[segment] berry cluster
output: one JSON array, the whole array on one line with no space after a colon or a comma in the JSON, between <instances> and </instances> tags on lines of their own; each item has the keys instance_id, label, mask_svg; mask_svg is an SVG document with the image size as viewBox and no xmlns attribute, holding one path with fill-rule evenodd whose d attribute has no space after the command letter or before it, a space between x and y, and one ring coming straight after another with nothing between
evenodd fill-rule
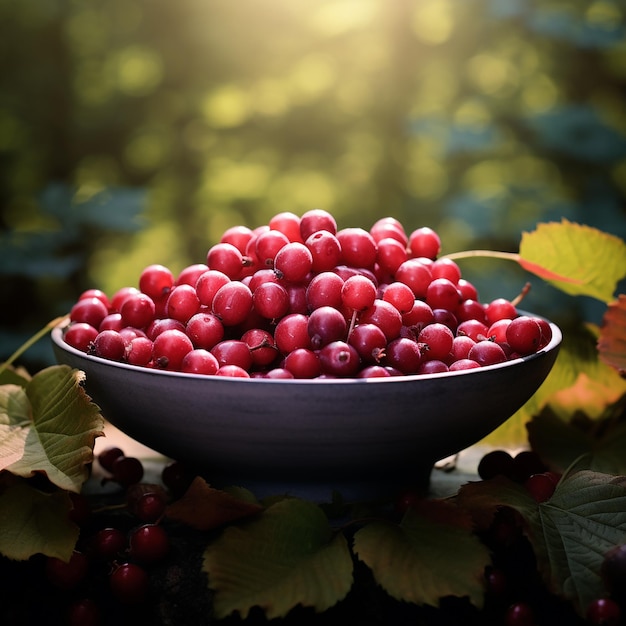
<instances>
[{"instance_id":1,"label":"berry cluster","mask_svg":"<svg viewBox=\"0 0 626 626\"><path fill-rule=\"evenodd\" d=\"M382 377L465 370L499 363L535 352L548 344L552 335L549 323L537 317L519 314L514 303L501 297L487 304L480 303L475 286L462 277L457 263L439 255L441 242L436 232L425 226L407 234L400 221L390 217L378 220L368 231L357 227L338 229L333 215L317 208L299 216L286 212L275 215L268 224L253 230L243 226L232 227L208 250L206 262L186 267L176 278L168 268L157 264L146 267L140 275L138 287L125 287L111 297L94 288L83 293L70 312L71 322L63 337L69 345L96 356L135 365L188 373L241 377L285 378Z\"/></svg>"},{"instance_id":2,"label":"berry cluster","mask_svg":"<svg viewBox=\"0 0 626 626\"><path fill-rule=\"evenodd\" d=\"M113 609L126 612L145 603L151 592L151 573L172 556L172 543L163 521L168 501L180 494L182 477L188 482L181 488L186 488L191 478L178 462L173 462L163 468L159 485L141 482L144 476L143 464L139 459L125 455L120 448L111 447L102 451L96 459L106 474L105 481L115 481L123 488L124 500L121 504L95 509L83 494L72 494L73 506L69 517L80 527L80 537L69 562L55 557L47 557L43 564L43 572L48 584L59 592L61 602L65 599L66 624L85 626L103 623L103 614Z\"/></svg>"}]
</instances>

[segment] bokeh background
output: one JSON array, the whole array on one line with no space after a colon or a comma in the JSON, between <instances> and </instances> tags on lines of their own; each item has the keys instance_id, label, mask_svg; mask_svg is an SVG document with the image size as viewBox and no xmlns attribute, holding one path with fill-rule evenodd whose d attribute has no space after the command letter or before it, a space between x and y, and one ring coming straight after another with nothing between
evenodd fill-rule
<instances>
[{"instance_id":1,"label":"bokeh background","mask_svg":"<svg viewBox=\"0 0 626 626\"><path fill-rule=\"evenodd\" d=\"M626 238L626 4L617 0L176 0L0 0L0 358L4 358L54 316L65 314L83 289L97 287L109 292L136 283L143 266L160 262L176 272L191 263L205 262L207 250L230 225L264 225L274 213L322 208L334 213L339 225L369 228L377 218L391 215L401 220L407 231L427 224L440 232L444 253L479 247L517 251L521 234L540 222L567 218ZM463 273L478 285L482 299L515 296L529 278L511 263L464 261ZM528 308L558 318L597 318L599 310L583 298L563 298L553 289L533 282ZM34 368L52 358L44 343L26 353Z\"/></svg>"}]
</instances>

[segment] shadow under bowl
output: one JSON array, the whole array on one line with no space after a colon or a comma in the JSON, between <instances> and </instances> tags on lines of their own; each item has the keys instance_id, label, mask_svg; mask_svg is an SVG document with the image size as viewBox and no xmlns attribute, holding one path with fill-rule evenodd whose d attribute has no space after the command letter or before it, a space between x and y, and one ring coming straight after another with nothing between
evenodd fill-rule
<instances>
[{"instance_id":1,"label":"shadow under bowl","mask_svg":"<svg viewBox=\"0 0 626 626\"><path fill-rule=\"evenodd\" d=\"M166 456L190 464L214 486L240 485L251 490L259 497L286 493L319 501L329 501L336 490L346 498L373 499L409 488L427 489L431 471L435 462L473 445L498 427L526 403L546 378L556 359L563 336L557 326L551 323L552 339L548 346L534 354L497 365L457 372L365 379L291 380L246 379L178 373L133 366L92 356L76 350L63 341L63 327L54 328L51 338L57 361L86 372L85 388L106 419L132 438Z\"/></svg>"}]
</instances>

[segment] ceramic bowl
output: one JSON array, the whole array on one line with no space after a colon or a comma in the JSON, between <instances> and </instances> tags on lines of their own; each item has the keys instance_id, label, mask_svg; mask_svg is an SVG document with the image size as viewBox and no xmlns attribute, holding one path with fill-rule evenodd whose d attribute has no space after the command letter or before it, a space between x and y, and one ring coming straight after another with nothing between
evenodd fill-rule
<instances>
[{"instance_id":1,"label":"ceramic bowl","mask_svg":"<svg viewBox=\"0 0 626 626\"><path fill-rule=\"evenodd\" d=\"M366 379L292 380L247 379L177 373L143 368L107 360L82 353L64 342L61 326L52 331L52 341L57 361L86 372L85 390L100 407L105 418L132 438L165 455L196 467L215 486L241 485L260 495L288 493L325 501L335 490L347 497L368 497L414 486L427 486L433 464L478 442L513 415L533 395L553 367L563 337L557 325L551 324L553 336L550 344L536 354L497 365L450 373Z\"/></svg>"}]
</instances>

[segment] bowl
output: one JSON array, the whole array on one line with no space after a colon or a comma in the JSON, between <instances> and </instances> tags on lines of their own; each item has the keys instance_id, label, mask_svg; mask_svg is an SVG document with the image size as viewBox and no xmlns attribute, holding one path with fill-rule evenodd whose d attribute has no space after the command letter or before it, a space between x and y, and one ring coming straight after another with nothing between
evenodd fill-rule
<instances>
[{"instance_id":1,"label":"bowl","mask_svg":"<svg viewBox=\"0 0 626 626\"><path fill-rule=\"evenodd\" d=\"M86 372L85 388L106 419L130 437L168 457L190 464L217 488L235 484L250 489L258 496L289 494L328 502L336 491L346 498L377 498L409 488L427 488L433 464L478 442L508 419L531 398L553 367L563 337L558 327L551 322L552 338L548 346L529 356L471 370L433 374L364 379L286 380L208 376L155 370L102 359L74 349L63 341L63 327L53 329L51 338L57 361Z\"/></svg>"}]
</instances>

